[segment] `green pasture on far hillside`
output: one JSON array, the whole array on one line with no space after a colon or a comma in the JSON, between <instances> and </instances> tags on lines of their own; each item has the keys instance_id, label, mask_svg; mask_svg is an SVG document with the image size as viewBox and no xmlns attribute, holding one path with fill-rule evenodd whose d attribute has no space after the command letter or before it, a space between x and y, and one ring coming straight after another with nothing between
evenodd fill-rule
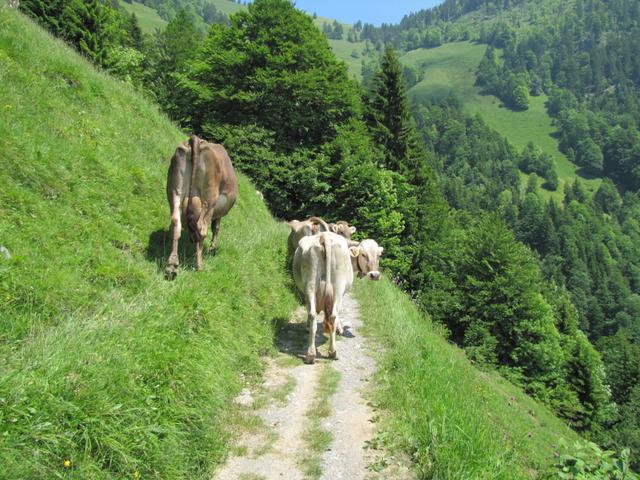
<instances>
[{"instance_id":1,"label":"green pasture on far hillside","mask_svg":"<svg viewBox=\"0 0 640 480\"><path fill-rule=\"evenodd\" d=\"M133 1L130 3L120 0L120 5L129 13L134 13L137 17L140 28L145 33L152 33L157 29L163 30L167 24L167 22L159 16L156 10L141 3Z\"/></svg>"},{"instance_id":2,"label":"green pasture on far hillside","mask_svg":"<svg viewBox=\"0 0 640 480\"><path fill-rule=\"evenodd\" d=\"M422 66L425 71L424 79L410 89L409 96L415 102L427 102L440 100L452 94L459 99L470 114L479 114L489 126L507 138L518 150L522 150L530 141L553 157L560 184L554 196L559 199L562 195L564 182L573 180L578 176L577 167L558 149L558 141L553 135L555 130L545 109L546 95L530 97L530 108L525 111L514 111L502 106L502 102L493 95L483 95L475 85L475 73L487 46L468 42L454 42L430 49L418 49L408 52L400 58L403 63L414 66ZM593 192L599 187L600 179L581 178L588 190Z\"/></svg>"}]
</instances>

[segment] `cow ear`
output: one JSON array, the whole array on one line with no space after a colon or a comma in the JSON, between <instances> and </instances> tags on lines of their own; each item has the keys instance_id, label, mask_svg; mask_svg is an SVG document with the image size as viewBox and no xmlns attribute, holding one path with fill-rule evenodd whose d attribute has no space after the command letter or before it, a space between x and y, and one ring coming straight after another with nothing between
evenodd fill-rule
<instances>
[{"instance_id":1,"label":"cow ear","mask_svg":"<svg viewBox=\"0 0 640 480\"><path fill-rule=\"evenodd\" d=\"M353 246L349 247L350 256L356 258L354 257L358 257L360 250L359 246Z\"/></svg>"},{"instance_id":2,"label":"cow ear","mask_svg":"<svg viewBox=\"0 0 640 480\"><path fill-rule=\"evenodd\" d=\"M332 231L334 233L338 233L338 225L332 223L331 225L330 223L330 231Z\"/></svg>"},{"instance_id":3,"label":"cow ear","mask_svg":"<svg viewBox=\"0 0 640 480\"><path fill-rule=\"evenodd\" d=\"M384 249L383 247L379 247L378 250L379 255L381 255Z\"/></svg>"},{"instance_id":4,"label":"cow ear","mask_svg":"<svg viewBox=\"0 0 640 480\"><path fill-rule=\"evenodd\" d=\"M350 228L349 226L349 230L351 234L355 233L356 232L356 228L355 226L351 226Z\"/></svg>"}]
</instances>

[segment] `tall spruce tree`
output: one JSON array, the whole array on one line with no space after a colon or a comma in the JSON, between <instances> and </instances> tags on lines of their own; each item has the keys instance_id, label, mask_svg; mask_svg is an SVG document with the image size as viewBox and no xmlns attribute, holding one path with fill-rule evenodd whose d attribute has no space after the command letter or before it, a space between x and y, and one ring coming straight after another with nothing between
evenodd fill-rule
<instances>
[{"instance_id":1,"label":"tall spruce tree","mask_svg":"<svg viewBox=\"0 0 640 480\"><path fill-rule=\"evenodd\" d=\"M373 78L371 88L366 99L366 119L375 142L383 148L384 156L384 166L392 170L403 174L411 173L405 161L409 150L410 122L410 112L408 107L405 82L402 67L392 45L387 43L380 64L380 68Z\"/></svg>"},{"instance_id":2,"label":"tall spruce tree","mask_svg":"<svg viewBox=\"0 0 640 480\"><path fill-rule=\"evenodd\" d=\"M382 166L398 174L396 181L397 190L401 196L399 205L406 223L402 241L408 261L404 264L412 267L395 272L403 277L405 287L417 292L428 283L427 279L432 269L429 265L432 255L431 250L441 235L448 206L442 194L432 167L433 162L424 143L416 131L415 122L409 109L403 69L392 46L388 44L381 59L379 69L375 74L369 91L365 98L365 119L372 137L379 148L382 160Z\"/></svg>"}]
</instances>

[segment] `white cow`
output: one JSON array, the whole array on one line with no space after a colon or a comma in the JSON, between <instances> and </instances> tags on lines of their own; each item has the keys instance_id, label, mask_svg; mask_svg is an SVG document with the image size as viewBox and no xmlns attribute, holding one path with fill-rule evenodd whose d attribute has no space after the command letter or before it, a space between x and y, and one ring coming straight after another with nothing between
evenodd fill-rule
<instances>
[{"instance_id":1,"label":"white cow","mask_svg":"<svg viewBox=\"0 0 640 480\"><path fill-rule=\"evenodd\" d=\"M379 247L376 241L372 239L366 239L358 243L356 242L348 242L350 246L349 248L353 273L360 277L366 276L368 279L376 281L380 279L379 264L379 259L383 251L383 247ZM351 327L350 323L347 318L343 323L340 316L337 320L337 332L342 335L344 328Z\"/></svg>"},{"instance_id":2,"label":"white cow","mask_svg":"<svg viewBox=\"0 0 640 480\"><path fill-rule=\"evenodd\" d=\"M317 352L315 344L315 338L317 327L317 315L324 310L324 332L330 334L329 353L330 358L337 358L335 346L335 337L337 330L340 334L343 329L343 323L339 314L341 310L343 297L352 287L354 272L360 277L365 276L372 280L379 280L380 274L378 269L379 259L384 249L371 239L366 239L359 243L351 242L351 246L343 236L330 232L322 232L318 234L301 238L295 251L293 261L293 276L297 287L304 295L308 314L307 325L309 334L308 349L305 358L305 363L314 363ZM345 327L349 326L348 322L344 322Z\"/></svg>"},{"instance_id":3,"label":"white cow","mask_svg":"<svg viewBox=\"0 0 640 480\"><path fill-rule=\"evenodd\" d=\"M295 251L293 262L293 275L297 287L304 295L308 315L307 320L309 336L307 353L305 357L305 363L314 364L317 353L315 339L317 327L317 315L323 310L325 315L324 326L324 332L330 334L329 347L329 358L337 358L335 338L339 312L344 294L350 289L353 281L353 270L351 266L350 251L346 239L332 232L322 232L314 235L301 238Z\"/></svg>"}]
</instances>

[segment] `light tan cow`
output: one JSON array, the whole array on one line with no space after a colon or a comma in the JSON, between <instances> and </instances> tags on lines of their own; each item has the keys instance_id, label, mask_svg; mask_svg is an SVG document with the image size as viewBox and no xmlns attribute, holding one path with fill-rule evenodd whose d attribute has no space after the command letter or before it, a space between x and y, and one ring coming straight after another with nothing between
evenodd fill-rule
<instances>
[{"instance_id":1,"label":"light tan cow","mask_svg":"<svg viewBox=\"0 0 640 480\"><path fill-rule=\"evenodd\" d=\"M366 239L358 243L356 242L349 242L350 247L352 254L351 256L353 272L359 277L367 276L370 280L379 280L380 276L379 267L379 259L383 252L384 248L379 246L375 240L371 239Z\"/></svg>"},{"instance_id":2,"label":"light tan cow","mask_svg":"<svg viewBox=\"0 0 640 480\"><path fill-rule=\"evenodd\" d=\"M291 229L288 239L288 252L289 256L292 256L298 246L298 243L302 237L313 235L317 233L330 231L329 225L320 217L311 217L306 220L301 221L295 220L288 222Z\"/></svg>"},{"instance_id":3,"label":"light tan cow","mask_svg":"<svg viewBox=\"0 0 640 480\"><path fill-rule=\"evenodd\" d=\"M293 258L293 275L296 286L304 295L307 312L308 344L305 363L313 364L317 355L315 340L317 325L317 316L320 312L324 311L324 331L330 335L329 346L329 358L337 358L335 338L343 296L351 287L353 280L353 270L350 264L350 251L346 239L332 232L322 232L315 235L307 236L300 239Z\"/></svg>"},{"instance_id":4,"label":"light tan cow","mask_svg":"<svg viewBox=\"0 0 640 480\"><path fill-rule=\"evenodd\" d=\"M351 226L345 221L340 220L335 223L330 223L329 226L330 231L342 236L348 240L346 241L351 241L351 235L356 232L356 226Z\"/></svg>"},{"instance_id":5,"label":"light tan cow","mask_svg":"<svg viewBox=\"0 0 640 480\"><path fill-rule=\"evenodd\" d=\"M237 179L230 159L226 151L221 145L210 143L193 135L188 142L181 142L171 160L167 181L167 196L171 213L171 228L172 248L166 271L167 278L175 278L179 267L178 244L181 233L181 220L186 221L190 237L196 246L196 270L202 269L202 256L203 242L206 237L210 223L213 233L209 249L215 252L221 218L233 207L238 195Z\"/></svg>"}]
</instances>

